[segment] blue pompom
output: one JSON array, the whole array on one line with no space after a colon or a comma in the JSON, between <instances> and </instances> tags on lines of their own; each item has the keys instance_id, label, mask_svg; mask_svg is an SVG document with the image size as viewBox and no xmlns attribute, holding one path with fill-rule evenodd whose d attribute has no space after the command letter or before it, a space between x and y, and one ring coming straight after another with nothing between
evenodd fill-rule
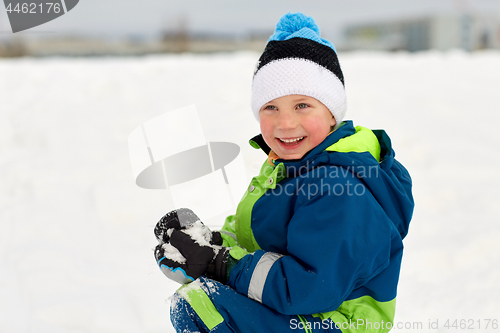
<instances>
[{"instance_id":1,"label":"blue pompom","mask_svg":"<svg viewBox=\"0 0 500 333\"><path fill-rule=\"evenodd\" d=\"M313 18L307 16L302 13L289 13L282 16L277 24L273 35L271 35L268 41L284 41L298 37L312 40L329 47L335 51L335 48L331 42L320 37L320 30Z\"/></svg>"},{"instance_id":2,"label":"blue pompom","mask_svg":"<svg viewBox=\"0 0 500 333\"><path fill-rule=\"evenodd\" d=\"M308 28L312 30L319 35L320 34L320 30L312 17L307 16L302 13L288 13L282 16L276 26L276 32L280 32L285 33L292 34L304 28Z\"/></svg>"}]
</instances>

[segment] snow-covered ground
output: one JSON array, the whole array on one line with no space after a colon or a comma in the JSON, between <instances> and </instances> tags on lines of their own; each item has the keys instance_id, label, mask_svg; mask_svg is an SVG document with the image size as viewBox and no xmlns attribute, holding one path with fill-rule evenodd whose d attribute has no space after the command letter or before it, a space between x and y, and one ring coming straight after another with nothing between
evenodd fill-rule
<instances>
[{"instance_id":1,"label":"snow-covered ground","mask_svg":"<svg viewBox=\"0 0 500 333\"><path fill-rule=\"evenodd\" d=\"M178 286L164 277L155 264L152 250L156 242L153 233L154 224L168 209L165 191L141 189L135 185L128 154L127 139L132 130L153 117L186 105L196 104L207 141L232 141L241 147L248 177L255 173L263 158L261 153L247 145L247 140L260 130L249 109L251 76L258 57L255 52L211 55L172 55L136 58L64 59L26 59L0 60L0 332L16 333L137 332L173 332L169 319L169 297ZM489 319L500 320L500 205L500 130L500 52L466 54L458 51L445 53L430 52L417 54L354 53L340 55L348 96L348 119L371 128L385 128L391 137L398 158L409 170L413 178L416 209L408 237L401 275L396 320L403 328L394 331L421 332L500 332ZM457 320L458 328L445 328L446 319ZM207 221L212 226L221 225L222 219Z\"/></svg>"}]
</instances>

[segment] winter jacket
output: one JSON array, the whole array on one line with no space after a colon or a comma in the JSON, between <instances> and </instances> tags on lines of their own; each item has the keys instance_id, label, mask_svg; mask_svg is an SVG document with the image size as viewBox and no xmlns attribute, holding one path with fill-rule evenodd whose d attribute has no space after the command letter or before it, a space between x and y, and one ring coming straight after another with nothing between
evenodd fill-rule
<instances>
[{"instance_id":1,"label":"winter jacket","mask_svg":"<svg viewBox=\"0 0 500 333\"><path fill-rule=\"evenodd\" d=\"M227 218L222 230L225 246L232 247L230 255L239 261L230 272L228 284L237 291L283 314L312 314L323 319L330 318L344 332L388 332L394 319L396 292L403 249L402 239L406 236L414 205L411 190L411 179L406 169L397 161L388 136L384 131L355 126L348 120L300 160L279 160L264 163L258 176L253 178L234 215ZM269 154L270 150L260 135L251 140L251 145Z\"/></svg>"}]
</instances>

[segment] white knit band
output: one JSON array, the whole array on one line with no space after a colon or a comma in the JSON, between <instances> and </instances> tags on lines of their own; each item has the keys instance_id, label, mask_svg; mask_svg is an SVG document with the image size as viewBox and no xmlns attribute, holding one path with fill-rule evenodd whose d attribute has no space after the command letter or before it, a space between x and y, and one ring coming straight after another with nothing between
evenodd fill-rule
<instances>
[{"instance_id":1,"label":"white knit band","mask_svg":"<svg viewBox=\"0 0 500 333\"><path fill-rule=\"evenodd\" d=\"M330 110L338 125L343 120L346 110L346 98L344 86L340 80L333 72L310 60L293 58L286 58L273 61L260 68L254 77L252 88L252 110L257 120L260 121L259 111L262 106L272 100L283 96L295 94L304 95L315 98L325 105Z\"/></svg>"}]
</instances>

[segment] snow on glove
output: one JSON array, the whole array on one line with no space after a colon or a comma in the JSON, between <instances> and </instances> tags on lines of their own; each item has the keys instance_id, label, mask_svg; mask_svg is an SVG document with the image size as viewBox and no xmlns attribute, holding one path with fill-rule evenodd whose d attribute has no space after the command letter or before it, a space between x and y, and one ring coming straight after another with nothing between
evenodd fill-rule
<instances>
[{"instance_id":1,"label":"snow on glove","mask_svg":"<svg viewBox=\"0 0 500 333\"><path fill-rule=\"evenodd\" d=\"M158 264L163 273L171 279L182 284L191 282L204 272L193 277L186 273L186 259L177 248L170 244L171 236L173 232L183 230L200 244L211 246L212 245L222 245L223 241L220 232L213 232L201 222L197 215L191 209L184 208L168 212L156 225L154 232L159 244L155 250L155 257Z\"/></svg>"},{"instance_id":2,"label":"snow on glove","mask_svg":"<svg viewBox=\"0 0 500 333\"><path fill-rule=\"evenodd\" d=\"M158 264L165 275L171 279L182 284L185 284L193 281L202 275L226 283L226 267L229 250L224 247L210 243L211 239L207 239L207 235L211 236L211 234L203 233L204 228L210 230L201 223L190 228L182 230L173 230L169 236L169 242L167 243L158 245L155 250L155 254Z\"/></svg>"},{"instance_id":3,"label":"snow on glove","mask_svg":"<svg viewBox=\"0 0 500 333\"><path fill-rule=\"evenodd\" d=\"M156 225L154 231L156 237L160 244L168 243L169 241L170 235L173 230L178 230L187 229L192 227L198 222L204 225L199 218L191 209L185 208L181 208L172 211L163 216L160 220ZM222 245L222 238L219 232L212 232L211 244Z\"/></svg>"},{"instance_id":4,"label":"snow on glove","mask_svg":"<svg viewBox=\"0 0 500 333\"><path fill-rule=\"evenodd\" d=\"M175 229L179 230L187 228L191 226L198 221L200 221L199 217L191 210L187 208L181 208L179 209L173 210L163 216L160 220L156 225L154 231L156 237L160 244L163 243L167 243L169 240L169 234Z\"/></svg>"}]
</instances>

